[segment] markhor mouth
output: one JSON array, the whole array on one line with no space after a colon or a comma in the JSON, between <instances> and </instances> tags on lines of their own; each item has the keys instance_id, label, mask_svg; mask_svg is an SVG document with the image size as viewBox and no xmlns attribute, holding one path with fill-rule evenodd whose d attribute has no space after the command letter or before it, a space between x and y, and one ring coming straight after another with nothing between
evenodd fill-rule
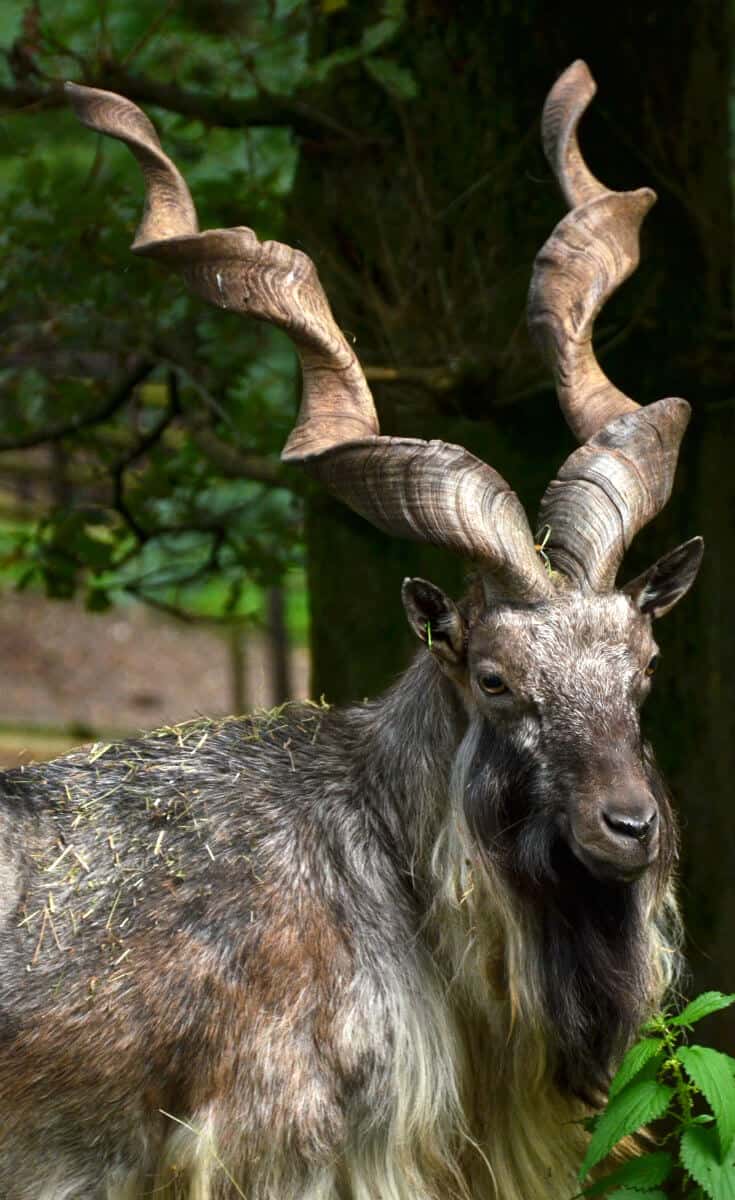
<instances>
[{"instance_id":1,"label":"markhor mouth","mask_svg":"<svg viewBox=\"0 0 735 1200\"><path fill-rule=\"evenodd\" d=\"M576 840L572 839L569 844L573 853L595 879L606 882L632 883L641 878L656 861L656 856L637 863L630 863L622 862L618 859L610 859L590 852Z\"/></svg>"}]
</instances>

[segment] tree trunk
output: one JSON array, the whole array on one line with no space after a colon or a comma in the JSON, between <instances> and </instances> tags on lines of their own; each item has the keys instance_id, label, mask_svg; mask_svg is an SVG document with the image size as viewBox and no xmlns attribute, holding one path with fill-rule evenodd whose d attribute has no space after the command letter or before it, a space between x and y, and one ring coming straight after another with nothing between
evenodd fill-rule
<instances>
[{"instance_id":1,"label":"tree trunk","mask_svg":"<svg viewBox=\"0 0 735 1200\"><path fill-rule=\"evenodd\" d=\"M290 663L290 648L285 609L285 597L283 587L275 586L267 589L267 627L270 667L270 682L272 701L274 705L281 705L291 697Z\"/></svg>"},{"instance_id":2,"label":"tree trunk","mask_svg":"<svg viewBox=\"0 0 735 1200\"><path fill-rule=\"evenodd\" d=\"M388 53L417 80L416 100L394 100L367 84L360 66L334 75L333 109L358 138L350 154L305 146L294 198L300 241L317 261L340 324L354 335L364 364L415 370L411 378L376 391L385 432L463 441L505 474L525 500L533 499L573 443L561 427L552 390L525 336L523 305L533 257L565 210L539 147L538 119L546 92L558 74L577 56L588 60L600 94L582 127L582 141L593 172L614 189L654 186L660 198L645 227L641 269L602 315L597 337L605 368L617 384L641 403L678 393L691 399L696 415L683 452L678 490L667 515L638 544L625 570L629 575L686 537L702 532L708 544L705 569L693 595L659 629L664 663L646 719L684 815L683 893L695 987L735 988L735 827L730 812L735 763L731 725L735 704L734 640L731 629L735 507L735 472L732 467L731 197L729 175L730 12L723 0L686 5L625 3L604 9L572 1L561 9L532 0L518 6L499 0L454 9L428 0L411 4L405 35ZM419 571L423 550L387 540L321 496L310 501L307 530L316 692L336 701L376 692L404 666L410 649L396 597L401 575ZM356 3L333 17L334 45L354 39L354 25L372 20L372 6ZM439 388L416 385L415 367L447 370ZM735 1017L723 1017L723 1034L735 1045Z\"/></svg>"},{"instance_id":3,"label":"tree trunk","mask_svg":"<svg viewBox=\"0 0 735 1200\"><path fill-rule=\"evenodd\" d=\"M228 704L229 710L236 714L241 714L247 710L248 704L246 689L247 661L246 638L241 625L235 624L227 631L227 638L229 654L230 692Z\"/></svg>"},{"instance_id":4,"label":"tree trunk","mask_svg":"<svg viewBox=\"0 0 735 1200\"><path fill-rule=\"evenodd\" d=\"M311 611L312 695L332 703L346 703L376 695L404 669L416 645L405 618L400 599L401 581L409 574L428 576L452 593L462 591L462 566L439 551L391 540L329 497L315 494L308 502L306 528L308 552L308 583Z\"/></svg>"}]
</instances>

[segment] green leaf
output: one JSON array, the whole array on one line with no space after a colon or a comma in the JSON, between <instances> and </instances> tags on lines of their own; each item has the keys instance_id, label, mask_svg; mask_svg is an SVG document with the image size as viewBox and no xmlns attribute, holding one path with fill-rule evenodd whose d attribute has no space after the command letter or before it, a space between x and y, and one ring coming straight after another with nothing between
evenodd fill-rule
<instances>
[{"instance_id":1,"label":"green leaf","mask_svg":"<svg viewBox=\"0 0 735 1200\"><path fill-rule=\"evenodd\" d=\"M667 1178L673 1168L673 1161L670 1155L664 1152L656 1152L632 1160L624 1164L603 1179L597 1181L584 1190L584 1195L590 1197L608 1193L608 1188L619 1184L631 1189L653 1189Z\"/></svg>"},{"instance_id":2,"label":"green leaf","mask_svg":"<svg viewBox=\"0 0 735 1200\"><path fill-rule=\"evenodd\" d=\"M600 1117L593 1134L580 1171L580 1179L584 1177L592 1168L604 1159L617 1142L643 1125L662 1116L674 1095L674 1089L654 1081L632 1082L612 1100Z\"/></svg>"},{"instance_id":3,"label":"green leaf","mask_svg":"<svg viewBox=\"0 0 735 1200\"><path fill-rule=\"evenodd\" d=\"M400 21L393 18L384 18L384 19L366 28L362 34L361 43L364 53L371 53L386 43L397 34L400 28Z\"/></svg>"},{"instance_id":4,"label":"green leaf","mask_svg":"<svg viewBox=\"0 0 735 1200\"><path fill-rule=\"evenodd\" d=\"M630 1188L623 1188L610 1193L607 1200L667 1200L666 1194L660 1190L650 1190L642 1191Z\"/></svg>"},{"instance_id":5,"label":"green leaf","mask_svg":"<svg viewBox=\"0 0 735 1200\"><path fill-rule=\"evenodd\" d=\"M683 1131L681 1142L681 1162L692 1179L703 1188L710 1200L735 1200L735 1161L731 1150L724 1163L720 1162L718 1140L714 1129L700 1126L691 1126Z\"/></svg>"},{"instance_id":6,"label":"green leaf","mask_svg":"<svg viewBox=\"0 0 735 1200\"><path fill-rule=\"evenodd\" d=\"M729 1057L711 1048L696 1045L689 1047L682 1047L677 1050L676 1056L683 1065L690 1078L707 1100L716 1118L721 1154L723 1158L735 1139L735 1076L733 1072L732 1062Z\"/></svg>"},{"instance_id":7,"label":"green leaf","mask_svg":"<svg viewBox=\"0 0 735 1200\"><path fill-rule=\"evenodd\" d=\"M643 1038L631 1047L624 1057L610 1085L608 1098L613 1099L639 1072L652 1058L659 1054L663 1063L664 1056L662 1052L664 1047L663 1039Z\"/></svg>"},{"instance_id":8,"label":"green leaf","mask_svg":"<svg viewBox=\"0 0 735 1200\"><path fill-rule=\"evenodd\" d=\"M412 100L418 95L418 88L415 78L410 72L389 59L373 57L365 60L364 66L370 75L390 94L398 100Z\"/></svg>"},{"instance_id":9,"label":"green leaf","mask_svg":"<svg viewBox=\"0 0 735 1200\"><path fill-rule=\"evenodd\" d=\"M112 606L112 602L109 592L101 588L90 587L86 592L85 601L85 606L88 611L95 612L100 612L107 611Z\"/></svg>"},{"instance_id":10,"label":"green leaf","mask_svg":"<svg viewBox=\"0 0 735 1200\"><path fill-rule=\"evenodd\" d=\"M315 82L322 83L326 81L334 69L358 61L364 53L362 46L353 46L340 49L325 57L312 65L311 74Z\"/></svg>"},{"instance_id":11,"label":"green leaf","mask_svg":"<svg viewBox=\"0 0 735 1200\"><path fill-rule=\"evenodd\" d=\"M735 994L724 994L718 991L710 991L701 994L692 1001L677 1015L670 1019L670 1024L677 1026L688 1026L715 1012L725 1008L735 1003Z\"/></svg>"},{"instance_id":12,"label":"green leaf","mask_svg":"<svg viewBox=\"0 0 735 1200\"><path fill-rule=\"evenodd\" d=\"M584 1190L584 1195L591 1197L607 1193L611 1186L622 1185L629 1188L640 1189L655 1188L667 1178L673 1168L673 1160L667 1152L658 1151L637 1158L625 1163L603 1179L596 1181Z\"/></svg>"},{"instance_id":13,"label":"green leaf","mask_svg":"<svg viewBox=\"0 0 735 1200\"><path fill-rule=\"evenodd\" d=\"M38 567L33 565L22 573L16 582L16 589L19 591L26 590L35 579L38 573Z\"/></svg>"}]
</instances>

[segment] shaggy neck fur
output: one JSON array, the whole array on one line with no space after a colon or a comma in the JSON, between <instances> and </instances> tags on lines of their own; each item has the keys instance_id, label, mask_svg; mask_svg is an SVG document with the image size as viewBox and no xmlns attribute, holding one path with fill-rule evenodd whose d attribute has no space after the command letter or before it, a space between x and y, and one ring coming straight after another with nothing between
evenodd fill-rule
<instances>
[{"instance_id":1,"label":"shaggy neck fur","mask_svg":"<svg viewBox=\"0 0 735 1200\"><path fill-rule=\"evenodd\" d=\"M378 790L373 786L377 782L387 799L383 811L395 844L402 847L417 887L428 882L427 870L440 829L446 817L449 787L454 758L468 727L467 716L454 685L447 679L429 654L419 653L411 665L383 697L351 710L363 742L361 760L368 765L365 782L367 796Z\"/></svg>"},{"instance_id":2,"label":"shaggy neck fur","mask_svg":"<svg viewBox=\"0 0 735 1200\"><path fill-rule=\"evenodd\" d=\"M532 796L515 795L515 813L527 800L530 809L509 825L504 809L508 786L523 790L523 771L504 779L494 741L499 735L480 717L466 717L454 687L424 653L393 690L364 715L374 715L372 768L392 782L395 836L405 841L406 865L426 909L424 935L441 970L446 1003L468 1049L457 1063L464 1126L490 1168L500 1200L532 1200L568 1194L586 1137L578 1126L561 1128L601 1101L612 1068L648 1012L659 1003L676 970L679 926L670 884L675 849L673 833L665 840L659 865L634 885L607 884L593 879L544 820L531 812ZM668 810L662 786L649 759L649 779Z\"/></svg>"}]
</instances>

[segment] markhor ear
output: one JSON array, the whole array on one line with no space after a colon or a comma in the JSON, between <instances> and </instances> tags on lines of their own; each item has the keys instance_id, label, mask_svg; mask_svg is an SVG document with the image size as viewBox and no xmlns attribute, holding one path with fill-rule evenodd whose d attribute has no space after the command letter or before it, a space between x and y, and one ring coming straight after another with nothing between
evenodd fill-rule
<instances>
[{"instance_id":1,"label":"markhor ear","mask_svg":"<svg viewBox=\"0 0 735 1200\"><path fill-rule=\"evenodd\" d=\"M453 665L459 665L465 658L465 625L455 603L433 584L420 578L406 578L402 585L402 599L409 623L419 639L427 645L436 656Z\"/></svg>"},{"instance_id":2,"label":"markhor ear","mask_svg":"<svg viewBox=\"0 0 735 1200\"><path fill-rule=\"evenodd\" d=\"M643 612L657 618L666 614L686 593L694 582L702 560L704 545L702 537L695 537L664 556L645 572L626 585L623 590Z\"/></svg>"}]
</instances>

